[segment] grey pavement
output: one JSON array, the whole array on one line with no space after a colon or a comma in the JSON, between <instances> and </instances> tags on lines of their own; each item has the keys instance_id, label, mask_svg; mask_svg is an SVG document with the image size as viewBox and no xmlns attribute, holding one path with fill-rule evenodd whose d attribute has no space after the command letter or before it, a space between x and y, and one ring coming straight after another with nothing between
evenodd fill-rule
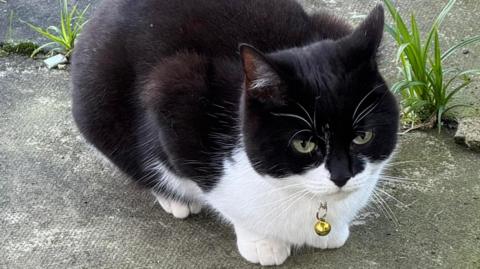
<instances>
[{"instance_id":1,"label":"grey pavement","mask_svg":"<svg viewBox=\"0 0 480 269\"><path fill-rule=\"evenodd\" d=\"M0 57L0 268L253 268L237 254L233 230L209 211L183 221L174 219L163 211L148 192L139 188L112 166L102 161L84 142L73 124L70 112L70 88L68 71L48 70L40 62L19 56ZM283 268L480 268L480 156L454 143L452 133L447 130L439 135L435 132L415 132L402 136L399 150L386 174L394 177L390 183L384 183L382 189L397 199L382 193L389 209L374 203L362 213L354 223L351 238L342 249L325 251L307 248L296 250ZM451 39L465 32L473 33L479 24L472 12L480 11L478 1L460 1L456 14L449 18L453 25L445 29ZM308 9L315 10L322 6L338 11L350 20L356 21L359 14L365 14L372 4L366 1L330 1L304 1ZM442 4L432 0L424 1L417 7L412 4L420 1L397 1L407 10L416 10L422 17L429 18ZM11 1L7 2L9 6L28 7L27 3L37 3L47 6L33 11L40 20L53 9L48 1ZM480 50L476 46L467 54L461 54L455 60L467 67L478 61ZM385 73L391 76L388 52L383 61ZM0 32L3 27L3 17L0 17ZM22 38L32 39L26 34Z\"/></svg>"}]
</instances>

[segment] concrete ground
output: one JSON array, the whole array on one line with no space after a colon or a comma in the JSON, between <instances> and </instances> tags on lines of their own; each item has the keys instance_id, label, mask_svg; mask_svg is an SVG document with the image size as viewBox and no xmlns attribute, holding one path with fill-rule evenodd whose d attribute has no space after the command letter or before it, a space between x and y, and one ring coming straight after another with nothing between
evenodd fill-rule
<instances>
[{"instance_id":1,"label":"concrete ground","mask_svg":"<svg viewBox=\"0 0 480 269\"><path fill-rule=\"evenodd\" d=\"M253 268L237 254L233 230L208 212L185 220L177 220L164 213L147 191L139 189L113 167L99 160L82 140L72 122L70 111L68 71L48 70L40 62L14 55L0 58L0 268ZM381 193L390 209L372 203L354 223L351 238L342 249L325 251L313 249L298 249L283 268L480 268L480 155L454 144L451 133L447 131L439 135L434 132L416 132L402 136L399 151L387 173L396 181L383 184L381 189L394 197ZM480 10L477 0L460 0L447 28L448 39L477 30L480 23L474 15ZM337 10L353 21L371 7L371 3L350 0L341 2L326 1L303 1L307 8L314 10L322 6ZM398 1L404 10L415 10L421 17L430 18L443 3L430 0L417 7L411 3L418 1ZM460 54L455 60L469 69L478 61L480 50L475 47L467 54ZM39 13L39 18L55 9L44 7L20 9ZM5 4L0 3L0 8L28 5L29 1L9 1ZM385 54L383 64L387 77L392 76L390 58ZM4 22L3 12L0 18L0 37Z\"/></svg>"}]
</instances>

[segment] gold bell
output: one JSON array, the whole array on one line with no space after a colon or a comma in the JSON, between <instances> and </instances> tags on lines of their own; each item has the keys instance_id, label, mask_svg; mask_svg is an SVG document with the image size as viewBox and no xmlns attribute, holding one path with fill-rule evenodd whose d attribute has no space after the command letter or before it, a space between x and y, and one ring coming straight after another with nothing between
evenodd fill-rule
<instances>
[{"instance_id":1,"label":"gold bell","mask_svg":"<svg viewBox=\"0 0 480 269\"><path fill-rule=\"evenodd\" d=\"M318 219L314 226L314 229L317 235L321 236L325 236L329 234L331 230L331 226L328 222L323 219Z\"/></svg>"}]
</instances>

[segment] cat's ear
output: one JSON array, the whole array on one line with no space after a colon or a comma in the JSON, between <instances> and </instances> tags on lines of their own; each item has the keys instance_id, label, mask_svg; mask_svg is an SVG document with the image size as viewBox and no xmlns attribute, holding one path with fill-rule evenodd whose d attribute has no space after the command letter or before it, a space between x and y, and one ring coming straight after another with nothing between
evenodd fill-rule
<instances>
[{"instance_id":1,"label":"cat's ear","mask_svg":"<svg viewBox=\"0 0 480 269\"><path fill-rule=\"evenodd\" d=\"M265 103L284 104L284 95L282 91L282 80L270 62L263 53L252 46L247 44L241 44L239 47L245 78L245 90L248 97L256 99L261 102Z\"/></svg>"},{"instance_id":2,"label":"cat's ear","mask_svg":"<svg viewBox=\"0 0 480 269\"><path fill-rule=\"evenodd\" d=\"M339 41L342 47L348 51L349 57L359 58L360 57L364 59L369 58L375 58L383 36L384 28L384 10L382 5L377 5L370 13L364 21L349 35Z\"/></svg>"}]
</instances>

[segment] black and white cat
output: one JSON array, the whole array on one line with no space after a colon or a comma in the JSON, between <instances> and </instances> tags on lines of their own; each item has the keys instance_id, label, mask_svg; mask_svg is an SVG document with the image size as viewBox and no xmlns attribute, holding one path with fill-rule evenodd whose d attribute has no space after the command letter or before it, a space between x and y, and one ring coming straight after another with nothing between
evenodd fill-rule
<instances>
[{"instance_id":1,"label":"black and white cat","mask_svg":"<svg viewBox=\"0 0 480 269\"><path fill-rule=\"evenodd\" d=\"M282 264L290 254L291 247L306 245L321 248L337 248L343 245L349 236L349 225L359 210L366 205L382 170L395 148L399 113L396 101L378 71L376 56L383 32L384 16L382 6L377 6L360 26L353 30L338 18L324 13L308 15L299 4L291 0L105 0L79 38L73 57L73 112L76 123L86 139L133 179L152 189L163 209L178 218L184 218L206 206L216 211L235 227L239 252L248 261L265 265ZM328 203L327 220L333 228L328 236L318 236L313 228L320 203Z\"/></svg>"}]
</instances>

